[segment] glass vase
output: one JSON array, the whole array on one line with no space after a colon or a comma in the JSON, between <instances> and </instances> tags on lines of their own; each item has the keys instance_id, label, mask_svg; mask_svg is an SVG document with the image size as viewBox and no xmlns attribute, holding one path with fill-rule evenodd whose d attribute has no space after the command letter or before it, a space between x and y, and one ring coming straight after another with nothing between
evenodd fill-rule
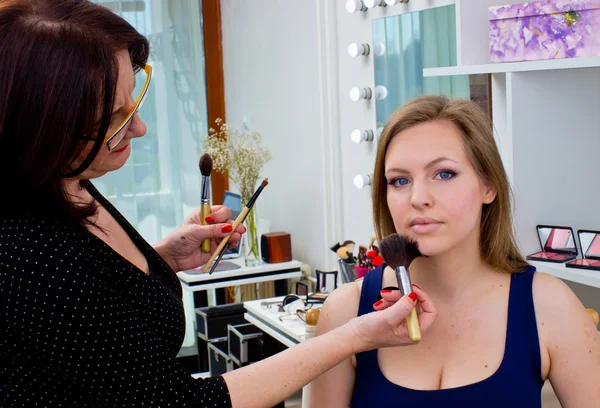
<instances>
[{"instance_id":1,"label":"glass vase","mask_svg":"<svg viewBox=\"0 0 600 408\"><path fill-rule=\"evenodd\" d=\"M247 230L245 234L244 240L245 250L245 260L246 266L257 266L260 264L259 247L259 243L256 218L255 205L246 218L244 224Z\"/></svg>"}]
</instances>

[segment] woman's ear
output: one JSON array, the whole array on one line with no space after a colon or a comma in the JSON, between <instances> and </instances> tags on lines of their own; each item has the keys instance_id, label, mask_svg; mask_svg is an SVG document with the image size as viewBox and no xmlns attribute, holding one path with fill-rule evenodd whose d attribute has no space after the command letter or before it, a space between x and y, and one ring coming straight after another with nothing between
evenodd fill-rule
<instances>
[{"instance_id":1,"label":"woman's ear","mask_svg":"<svg viewBox=\"0 0 600 408\"><path fill-rule=\"evenodd\" d=\"M483 189L484 187L482 200L484 204L488 204L492 203L495 199L497 195L497 192L495 188L490 182L484 180L483 185Z\"/></svg>"}]
</instances>

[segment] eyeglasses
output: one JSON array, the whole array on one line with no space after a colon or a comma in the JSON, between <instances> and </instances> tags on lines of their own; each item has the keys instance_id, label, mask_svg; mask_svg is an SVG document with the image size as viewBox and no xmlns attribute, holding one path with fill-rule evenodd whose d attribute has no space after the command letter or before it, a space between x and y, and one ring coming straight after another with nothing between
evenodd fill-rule
<instances>
[{"instance_id":1,"label":"eyeglasses","mask_svg":"<svg viewBox=\"0 0 600 408\"><path fill-rule=\"evenodd\" d=\"M148 63L143 68L137 65L133 65L135 70L136 68L134 88L132 94L135 102L133 107L126 117L116 130L112 133L107 135L104 141L111 152L117 148L125 136L133 118L142 106L148 91L152 73L152 68ZM90 140L95 140L93 137L82 136L83 139Z\"/></svg>"},{"instance_id":2,"label":"eyeglasses","mask_svg":"<svg viewBox=\"0 0 600 408\"><path fill-rule=\"evenodd\" d=\"M152 70L151 66L146 63L144 68L137 66L138 69L135 75L135 83L133 92L132 92L135 102L134 106L122 123L112 135L107 135L105 142L109 151L115 150L123 139L134 116L142 106L148 91Z\"/></svg>"}]
</instances>

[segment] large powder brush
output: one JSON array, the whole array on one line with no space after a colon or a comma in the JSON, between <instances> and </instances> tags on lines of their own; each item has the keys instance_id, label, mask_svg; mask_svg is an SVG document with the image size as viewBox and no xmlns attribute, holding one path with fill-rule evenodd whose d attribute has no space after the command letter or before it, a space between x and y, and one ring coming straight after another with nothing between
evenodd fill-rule
<instances>
[{"instance_id":1,"label":"large powder brush","mask_svg":"<svg viewBox=\"0 0 600 408\"><path fill-rule=\"evenodd\" d=\"M392 268L395 272L401 294L404 296L413 292L408 267L417 257L421 256L417 243L406 237L393 233L382 240L380 244L380 248L382 256L386 264ZM419 342L421 339L421 332L416 309L413 309L410 314L406 317L406 321L409 338L414 342Z\"/></svg>"},{"instance_id":2,"label":"large powder brush","mask_svg":"<svg viewBox=\"0 0 600 408\"><path fill-rule=\"evenodd\" d=\"M201 199L200 214L201 222L204 226L207 224L206 219L211 213L210 200L210 178L213 166L213 160L209 154L205 153L200 157L199 164L200 171L202 176ZM209 253L211 249L211 239L202 240L201 251L205 253Z\"/></svg>"}]
</instances>

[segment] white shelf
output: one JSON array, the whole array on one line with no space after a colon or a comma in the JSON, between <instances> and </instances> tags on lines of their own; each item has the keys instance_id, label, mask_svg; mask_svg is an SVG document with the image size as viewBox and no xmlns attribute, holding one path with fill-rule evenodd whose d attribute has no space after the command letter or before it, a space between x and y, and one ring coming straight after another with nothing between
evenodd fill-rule
<instances>
[{"instance_id":1,"label":"white shelf","mask_svg":"<svg viewBox=\"0 0 600 408\"><path fill-rule=\"evenodd\" d=\"M289 338L271 326L260 319L250 314L247 313L243 315L247 321L253 324L260 329L284 345L289 348L294 346L299 343Z\"/></svg>"},{"instance_id":2,"label":"white shelf","mask_svg":"<svg viewBox=\"0 0 600 408\"><path fill-rule=\"evenodd\" d=\"M555 70L600 67L600 57L586 57L584 58L571 58L550 60L504 63L498 63L478 65L434 68L427 68L423 69L423 73L424 77L452 76L462 75L518 72Z\"/></svg>"},{"instance_id":3,"label":"white shelf","mask_svg":"<svg viewBox=\"0 0 600 408\"><path fill-rule=\"evenodd\" d=\"M546 272L559 278L570 281L598 288L600 288L600 271L578 269L572 268L568 268L563 264L557 264L546 262L528 261L531 265L535 266L538 271L542 272Z\"/></svg>"}]
</instances>

